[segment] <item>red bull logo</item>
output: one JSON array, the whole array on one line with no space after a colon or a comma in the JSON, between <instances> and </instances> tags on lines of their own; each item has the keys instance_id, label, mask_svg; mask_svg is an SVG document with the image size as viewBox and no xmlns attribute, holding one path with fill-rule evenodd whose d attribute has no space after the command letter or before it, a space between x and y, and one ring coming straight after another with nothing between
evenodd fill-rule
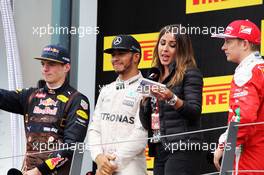
<instances>
[{"instance_id":1,"label":"red bull logo","mask_svg":"<svg viewBox=\"0 0 264 175\"><path fill-rule=\"evenodd\" d=\"M52 158L45 161L45 162L48 166L50 169L51 170L53 170L63 159L64 161L64 158L56 157L57 158Z\"/></svg>"},{"instance_id":2,"label":"red bull logo","mask_svg":"<svg viewBox=\"0 0 264 175\"><path fill-rule=\"evenodd\" d=\"M39 106L40 105L42 105L47 107L48 106L56 106L58 102L59 101L55 101L50 98L49 98L45 100L42 100L41 98Z\"/></svg>"},{"instance_id":3,"label":"red bull logo","mask_svg":"<svg viewBox=\"0 0 264 175\"><path fill-rule=\"evenodd\" d=\"M38 93L34 96L37 98L45 98L46 96L46 94L44 93Z\"/></svg>"},{"instance_id":4,"label":"red bull logo","mask_svg":"<svg viewBox=\"0 0 264 175\"><path fill-rule=\"evenodd\" d=\"M38 106L35 106L33 112L35 114L41 114L46 115L44 114L51 115L56 115L58 110L58 108L56 107L52 109L50 107L46 107L43 109Z\"/></svg>"}]
</instances>

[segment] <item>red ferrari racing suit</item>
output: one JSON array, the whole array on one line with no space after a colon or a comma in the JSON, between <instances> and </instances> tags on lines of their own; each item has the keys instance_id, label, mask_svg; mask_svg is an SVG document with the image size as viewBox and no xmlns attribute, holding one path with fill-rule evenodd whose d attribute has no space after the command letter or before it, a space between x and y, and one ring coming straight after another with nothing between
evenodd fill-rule
<instances>
[{"instance_id":1,"label":"red ferrari racing suit","mask_svg":"<svg viewBox=\"0 0 264 175\"><path fill-rule=\"evenodd\" d=\"M254 52L244 59L239 65L236 69L231 85L230 97L229 104L230 107L229 112L228 121L235 121L241 123L239 124L264 122L264 61L258 52ZM253 175L264 174L256 171L260 170L264 171L264 124L259 124L257 125L253 124L248 126L240 126L238 131L237 140L236 146L237 146L236 152L235 165L236 175L238 170L239 175L241 170L241 174ZM225 143L227 133L224 133L219 140L220 144Z\"/></svg>"}]
</instances>

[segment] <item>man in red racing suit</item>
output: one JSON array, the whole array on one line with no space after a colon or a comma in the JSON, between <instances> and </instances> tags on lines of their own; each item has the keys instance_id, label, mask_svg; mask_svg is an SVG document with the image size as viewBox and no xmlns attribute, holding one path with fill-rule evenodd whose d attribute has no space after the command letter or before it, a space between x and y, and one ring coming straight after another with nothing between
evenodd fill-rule
<instances>
[{"instance_id":1,"label":"man in red racing suit","mask_svg":"<svg viewBox=\"0 0 264 175\"><path fill-rule=\"evenodd\" d=\"M73 152L73 149L77 142L83 142L86 135L89 118L89 103L87 97L86 97L70 86L66 78L68 72L70 68L70 64L67 52L65 49L57 45L48 45L43 50L41 58L36 58L41 60L43 77L45 81L43 87L35 88L31 88L14 91L11 91L0 89L0 109L19 114L24 115L24 119L26 136L26 155L24 161L22 170L25 175L43 175L54 174L65 175L69 174L71 160Z\"/></svg>"},{"instance_id":2,"label":"man in red racing suit","mask_svg":"<svg viewBox=\"0 0 264 175\"><path fill-rule=\"evenodd\" d=\"M260 31L255 24L247 20L236 20L228 25L224 34L215 35L215 37L225 38L225 42L221 49L224 50L228 60L239 64L235 71L231 86L229 104L229 111L228 122L233 121L239 122L239 124L252 124L245 126L239 126L237 138L235 159L234 166L234 174L253 175L263 174L264 164L263 157L264 159L264 124L260 124L264 121L264 61L258 52L260 41ZM226 143L226 139L227 131L219 138L219 148L215 151L214 162L218 171L220 167L219 161L223 153L223 149ZM254 123L260 123L257 125Z\"/></svg>"}]
</instances>

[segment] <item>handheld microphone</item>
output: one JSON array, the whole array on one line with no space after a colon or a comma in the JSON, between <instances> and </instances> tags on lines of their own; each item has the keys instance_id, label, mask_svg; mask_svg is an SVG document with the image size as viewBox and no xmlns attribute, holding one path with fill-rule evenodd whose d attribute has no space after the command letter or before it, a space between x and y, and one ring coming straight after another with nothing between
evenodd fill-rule
<instances>
[{"instance_id":1,"label":"handheld microphone","mask_svg":"<svg viewBox=\"0 0 264 175\"><path fill-rule=\"evenodd\" d=\"M23 175L21 171L17 169L13 168L9 169L9 171L7 173L7 175Z\"/></svg>"},{"instance_id":2,"label":"handheld microphone","mask_svg":"<svg viewBox=\"0 0 264 175\"><path fill-rule=\"evenodd\" d=\"M147 79L158 82L160 75L160 70L158 68L154 67L153 67L149 70Z\"/></svg>"}]
</instances>

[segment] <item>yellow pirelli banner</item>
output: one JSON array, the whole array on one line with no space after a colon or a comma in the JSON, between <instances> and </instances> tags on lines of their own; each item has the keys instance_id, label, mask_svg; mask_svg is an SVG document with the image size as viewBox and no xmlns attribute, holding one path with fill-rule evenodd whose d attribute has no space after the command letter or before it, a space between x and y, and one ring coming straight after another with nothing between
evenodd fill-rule
<instances>
[{"instance_id":1,"label":"yellow pirelli banner","mask_svg":"<svg viewBox=\"0 0 264 175\"><path fill-rule=\"evenodd\" d=\"M139 68L150 68L151 66L154 48L158 37L158 33L149 33L145 34L141 34L131 35L140 43L142 50L142 55L141 60L139 66ZM111 62L111 55L109 54L105 54L104 52L103 59L103 71L112 71L113 69ZM115 36L106 36L108 37L104 37L104 49L109 48L111 47L112 41L113 40Z\"/></svg>"},{"instance_id":2,"label":"yellow pirelli banner","mask_svg":"<svg viewBox=\"0 0 264 175\"><path fill-rule=\"evenodd\" d=\"M264 20L262 20L261 23L261 55L264 56Z\"/></svg>"},{"instance_id":3,"label":"yellow pirelli banner","mask_svg":"<svg viewBox=\"0 0 264 175\"><path fill-rule=\"evenodd\" d=\"M232 76L230 75L226 76L212 77L205 78L203 79L204 81L203 91L202 112L203 114L207 113L222 112L228 111L229 101L230 88L231 86Z\"/></svg>"},{"instance_id":4,"label":"yellow pirelli banner","mask_svg":"<svg viewBox=\"0 0 264 175\"><path fill-rule=\"evenodd\" d=\"M211 11L218 10L228 9L233 8L243 7L257 5L263 4L263 0L186 0L186 14L194 13Z\"/></svg>"},{"instance_id":5,"label":"yellow pirelli banner","mask_svg":"<svg viewBox=\"0 0 264 175\"><path fill-rule=\"evenodd\" d=\"M148 153L149 150L148 145L145 150L146 160L147 165L147 169L153 169L154 163L154 157L150 157L149 158Z\"/></svg>"}]
</instances>

